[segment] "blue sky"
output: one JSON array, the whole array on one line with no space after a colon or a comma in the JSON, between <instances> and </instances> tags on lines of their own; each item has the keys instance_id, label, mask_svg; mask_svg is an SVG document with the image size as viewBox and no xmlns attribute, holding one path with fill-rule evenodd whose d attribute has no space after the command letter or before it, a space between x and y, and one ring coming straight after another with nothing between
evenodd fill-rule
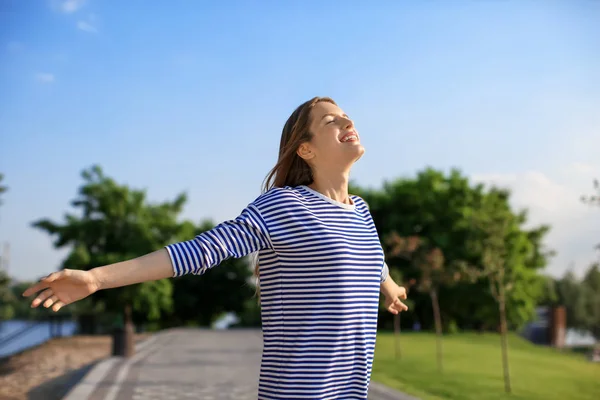
<instances>
[{"instance_id":1,"label":"blue sky","mask_svg":"<svg viewBox=\"0 0 600 400\"><path fill-rule=\"evenodd\" d=\"M165 200L187 190L190 199L183 216L196 220L211 218L215 221L232 218L260 193L261 181L275 162L282 124L297 105L316 95L332 96L355 121L367 151L352 172L358 184L377 187L385 180L413 174L428 165L446 170L456 166L475 180L513 188L513 206L530 208L532 223L550 223L554 227L546 243L558 252L547 271L557 276L570 267L580 272L597 257L592 246L600 241L600 210L588 208L577 200L582 193L592 193L592 179L600 175L600 2L585 1L384 1L368 3L360 1L244 2L142 1L112 2L68 0L26 2L9 0L0 15L0 168L10 189L0 210L0 242L11 243L10 273L20 279L33 279L56 269L66 252L53 250L51 238L29 225L43 216L61 221L81 182L80 171L97 162L118 181L147 189L151 200Z\"/></svg>"}]
</instances>

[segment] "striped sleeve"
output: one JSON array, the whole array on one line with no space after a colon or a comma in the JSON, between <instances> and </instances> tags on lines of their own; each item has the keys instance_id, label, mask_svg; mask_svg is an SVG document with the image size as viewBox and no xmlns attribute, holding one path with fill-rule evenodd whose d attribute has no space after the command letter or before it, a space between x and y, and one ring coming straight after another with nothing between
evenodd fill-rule
<instances>
[{"instance_id":1,"label":"striped sleeve","mask_svg":"<svg viewBox=\"0 0 600 400\"><path fill-rule=\"evenodd\" d=\"M389 269L388 265L384 261L384 263L380 280L381 283L384 283L387 279L389 275ZM361 197L359 196L354 195L354 197L360 199L366 206L369 213L370 215L370 208L368 202Z\"/></svg>"},{"instance_id":2,"label":"striped sleeve","mask_svg":"<svg viewBox=\"0 0 600 400\"><path fill-rule=\"evenodd\" d=\"M174 277L182 276L187 274L202 275L209 269L229 258L239 258L272 246L266 225L259 211L254 205L250 204L236 219L224 222L190 240L173 244L166 246L172 263Z\"/></svg>"},{"instance_id":3,"label":"striped sleeve","mask_svg":"<svg viewBox=\"0 0 600 400\"><path fill-rule=\"evenodd\" d=\"M383 283L386 281L389 274L389 268L387 264L387 263L384 262L381 278L381 283Z\"/></svg>"}]
</instances>

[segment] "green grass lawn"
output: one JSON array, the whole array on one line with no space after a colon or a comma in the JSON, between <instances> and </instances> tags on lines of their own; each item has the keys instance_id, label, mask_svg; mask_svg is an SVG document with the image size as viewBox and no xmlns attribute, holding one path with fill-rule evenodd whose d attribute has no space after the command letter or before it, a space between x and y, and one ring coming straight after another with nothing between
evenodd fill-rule
<instances>
[{"instance_id":1,"label":"green grass lawn","mask_svg":"<svg viewBox=\"0 0 600 400\"><path fill-rule=\"evenodd\" d=\"M437 399L481 400L486 399L553 400L596 400L600 399L600 365L588 362L583 355L534 345L515 335L509 336L509 363L511 375L512 395L504 394L500 342L500 335L488 334L466 333L444 336L443 341L443 373L439 373L436 366L435 335L426 333L402 333L400 337L402 356L396 360L392 333L378 333L373 373L373 380L426 400Z\"/></svg>"}]
</instances>

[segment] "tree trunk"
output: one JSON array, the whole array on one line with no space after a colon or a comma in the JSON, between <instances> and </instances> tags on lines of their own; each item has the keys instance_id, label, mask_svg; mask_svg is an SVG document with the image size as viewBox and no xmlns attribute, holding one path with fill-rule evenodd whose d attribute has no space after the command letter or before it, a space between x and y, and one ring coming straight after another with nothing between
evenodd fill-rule
<instances>
[{"instance_id":1,"label":"tree trunk","mask_svg":"<svg viewBox=\"0 0 600 400\"><path fill-rule=\"evenodd\" d=\"M394 314L394 323L395 351L396 359L401 359L400 335L400 314L396 314L395 316Z\"/></svg>"},{"instance_id":2,"label":"tree trunk","mask_svg":"<svg viewBox=\"0 0 600 400\"><path fill-rule=\"evenodd\" d=\"M441 315L440 311L438 298L436 290L432 289L434 290L430 290L430 297L431 297L434 316L436 333L436 341L437 363L439 373L443 372L442 359L443 354L442 351L442 328Z\"/></svg>"},{"instance_id":3,"label":"tree trunk","mask_svg":"<svg viewBox=\"0 0 600 400\"><path fill-rule=\"evenodd\" d=\"M502 351L503 373L504 375L505 393L511 393L511 388L509 367L508 354L507 322L506 320L505 297L505 292L503 283L499 281L498 299L500 318L501 343Z\"/></svg>"},{"instance_id":4,"label":"tree trunk","mask_svg":"<svg viewBox=\"0 0 600 400\"><path fill-rule=\"evenodd\" d=\"M134 329L133 325L130 305L126 305L124 309L123 327L116 327L113 333L113 347L112 352L113 356L120 356L128 358L134 355L135 351L134 334Z\"/></svg>"}]
</instances>

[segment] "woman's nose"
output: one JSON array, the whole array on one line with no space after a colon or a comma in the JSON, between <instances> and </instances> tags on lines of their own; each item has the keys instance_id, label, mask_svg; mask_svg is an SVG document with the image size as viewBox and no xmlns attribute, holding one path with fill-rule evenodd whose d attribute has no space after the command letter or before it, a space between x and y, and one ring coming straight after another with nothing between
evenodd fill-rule
<instances>
[{"instance_id":1,"label":"woman's nose","mask_svg":"<svg viewBox=\"0 0 600 400\"><path fill-rule=\"evenodd\" d=\"M343 127L346 129L352 128L354 125L352 120L348 118L343 118L342 123Z\"/></svg>"}]
</instances>

